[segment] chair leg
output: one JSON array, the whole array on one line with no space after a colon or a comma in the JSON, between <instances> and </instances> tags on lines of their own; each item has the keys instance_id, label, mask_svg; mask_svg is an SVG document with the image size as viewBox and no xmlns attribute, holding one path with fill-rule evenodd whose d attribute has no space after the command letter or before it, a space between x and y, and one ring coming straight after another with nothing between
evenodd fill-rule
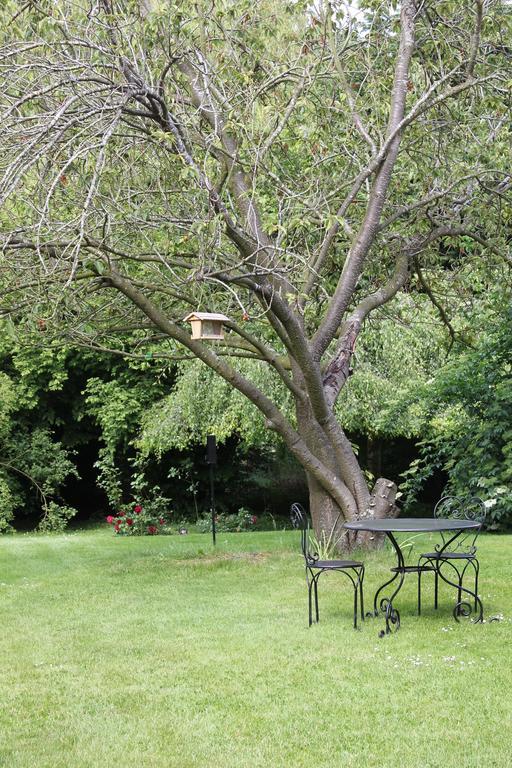
<instances>
[{"instance_id":1,"label":"chair leg","mask_svg":"<svg viewBox=\"0 0 512 768\"><path fill-rule=\"evenodd\" d=\"M457 599L457 601L459 604L462 600L462 589L463 575L459 573L459 581ZM459 614L460 612L460 607L458 612Z\"/></svg>"},{"instance_id":2,"label":"chair leg","mask_svg":"<svg viewBox=\"0 0 512 768\"><path fill-rule=\"evenodd\" d=\"M365 572L363 567L360 572L359 585L360 599L360 603L361 619L363 622L365 617L364 610L363 584Z\"/></svg>"},{"instance_id":3,"label":"chair leg","mask_svg":"<svg viewBox=\"0 0 512 768\"><path fill-rule=\"evenodd\" d=\"M477 601L478 595L478 586L479 568L479 564L478 560L474 560L475 568L475 602L474 600L475 614L478 609L478 605Z\"/></svg>"},{"instance_id":4,"label":"chair leg","mask_svg":"<svg viewBox=\"0 0 512 768\"><path fill-rule=\"evenodd\" d=\"M418 594L417 598L418 602L418 616L422 615L421 614L421 570L418 570Z\"/></svg>"},{"instance_id":5,"label":"chair leg","mask_svg":"<svg viewBox=\"0 0 512 768\"><path fill-rule=\"evenodd\" d=\"M306 577L308 588L308 612L309 626L311 627L313 623L313 598L314 604L315 617L317 624L319 620L318 581L318 578L322 571L315 574L308 569ZM364 598L363 596L364 566L359 571L355 570L357 578L351 577L354 589L354 628L357 629L357 622L359 610L361 615L361 620L364 620ZM360 599L360 609L358 604Z\"/></svg>"},{"instance_id":6,"label":"chair leg","mask_svg":"<svg viewBox=\"0 0 512 768\"><path fill-rule=\"evenodd\" d=\"M439 562L437 562L436 565L435 575L435 579L434 602L434 609L438 610L438 590L439 576L437 568L439 566Z\"/></svg>"},{"instance_id":7,"label":"chair leg","mask_svg":"<svg viewBox=\"0 0 512 768\"><path fill-rule=\"evenodd\" d=\"M319 620L319 615L318 594L318 589L317 585L318 579L318 574L317 576L314 580L314 591L315 607L316 621L318 624Z\"/></svg>"},{"instance_id":8,"label":"chair leg","mask_svg":"<svg viewBox=\"0 0 512 768\"><path fill-rule=\"evenodd\" d=\"M306 569L306 578L308 590L308 610L309 626L310 628L313 622L312 619L312 594L314 579L310 573Z\"/></svg>"}]
</instances>

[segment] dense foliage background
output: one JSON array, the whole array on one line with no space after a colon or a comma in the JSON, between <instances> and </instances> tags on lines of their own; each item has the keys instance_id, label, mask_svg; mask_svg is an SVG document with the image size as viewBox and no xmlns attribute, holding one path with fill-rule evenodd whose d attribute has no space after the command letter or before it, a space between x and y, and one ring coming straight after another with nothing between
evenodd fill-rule
<instances>
[{"instance_id":1,"label":"dense foliage background","mask_svg":"<svg viewBox=\"0 0 512 768\"><path fill-rule=\"evenodd\" d=\"M5 323L0 360L0 430L2 450L0 470L1 527L58 529L73 518L81 522L105 517L130 501L166 498L177 524L195 522L208 514L208 474L204 459L206 434L215 433L219 443L219 462L216 472L217 502L220 513L237 514L240 508L282 525L291 500L308 497L302 470L266 428L256 409L198 362L170 363L132 361L98 352L67 348L38 330L30 334L10 333ZM492 526L507 526L512 520L512 315L506 282L497 287L490 281L470 313L465 301L454 320L462 335L454 346L427 297L419 293L402 296L376 318L358 351L353 375L336 412L351 436L367 473L376 476L384 470L401 485L403 507L409 514L436 500L443 491L480 494L487 502Z\"/></svg>"}]
</instances>

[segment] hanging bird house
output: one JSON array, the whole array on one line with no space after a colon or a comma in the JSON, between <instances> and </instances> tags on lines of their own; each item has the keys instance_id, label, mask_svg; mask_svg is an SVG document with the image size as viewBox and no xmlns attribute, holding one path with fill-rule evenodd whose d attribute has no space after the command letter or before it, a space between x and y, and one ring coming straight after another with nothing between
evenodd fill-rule
<instances>
[{"instance_id":1,"label":"hanging bird house","mask_svg":"<svg viewBox=\"0 0 512 768\"><path fill-rule=\"evenodd\" d=\"M223 323L230 320L225 315L217 313L193 312L184 318L184 321L191 323L192 333L192 339L213 340L222 340L224 337L224 332Z\"/></svg>"}]
</instances>

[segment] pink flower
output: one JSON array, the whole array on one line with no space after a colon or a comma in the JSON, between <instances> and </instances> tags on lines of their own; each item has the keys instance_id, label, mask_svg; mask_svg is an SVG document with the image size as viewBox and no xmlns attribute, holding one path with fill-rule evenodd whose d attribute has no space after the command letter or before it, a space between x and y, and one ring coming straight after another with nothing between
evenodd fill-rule
<instances>
[{"instance_id":1,"label":"pink flower","mask_svg":"<svg viewBox=\"0 0 512 768\"><path fill-rule=\"evenodd\" d=\"M107 523L109 524L113 524L115 519L112 515L108 515L106 518Z\"/></svg>"},{"instance_id":2,"label":"pink flower","mask_svg":"<svg viewBox=\"0 0 512 768\"><path fill-rule=\"evenodd\" d=\"M132 526L133 524L133 519L129 518L127 518L126 521L126 523L128 526Z\"/></svg>"},{"instance_id":3,"label":"pink flower","mask_svg":"<svg viewBox=\"0 0 512 768\"><path fill-rule=\"evenodd\" d=\"M136 505L134 508L134 513L136 514L140 514L142 511L142 507L140 505Z\"/></svg>"}]
</instances>

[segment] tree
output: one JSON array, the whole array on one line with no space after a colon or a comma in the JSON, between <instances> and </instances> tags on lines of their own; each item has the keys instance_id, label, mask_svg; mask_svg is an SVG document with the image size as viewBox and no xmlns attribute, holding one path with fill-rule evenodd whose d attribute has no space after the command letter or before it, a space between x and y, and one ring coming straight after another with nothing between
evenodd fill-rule
<instances>
[{"instance_id":1,"label":"tree","mask_svg":"<svg viewBox=\"0 0 512 768\"><path fill-rule=\"evenodd\" d=\"M343 3L219 0L213 4L148 0L50 3L43 1L17 9L8 1L3 16L10 14L1 55L4 95L1 182L3 259L4 304L13 321L37 324L44 338L63 326L76 342L133 356L196 357L250 401L305 468L316 532L330 531L338 520L394 514L394 484L380 477L371 491L351 446L333 409L349 378L356 343L370 315L410 286L413 272L436 306L451 335L454 331L428 274L452 242L476 244L492 268L507 256L504 233L510 178L504 159L509 136L506 112L511 17L506 2L443 2L359 3L357 12L345 12ZM190 310L222 311L230 318L226 342L212 345L191 338L181 319ZM264 366L293 404L292 418L249 375L240 357Z\"/></svg>"}]
</instances>

